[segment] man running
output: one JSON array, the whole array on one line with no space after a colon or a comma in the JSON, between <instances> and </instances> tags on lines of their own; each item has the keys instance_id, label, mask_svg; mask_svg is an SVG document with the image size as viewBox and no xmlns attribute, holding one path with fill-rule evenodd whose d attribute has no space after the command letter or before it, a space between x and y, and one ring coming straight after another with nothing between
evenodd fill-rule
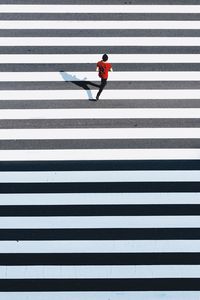
<instances>
[{"instance_id":1,"label":"man running","mask_svg":"<svg viewBox=\"0 0 200 300\"><path fill-rule=\"evenodd\" d=\"M107 83L108 76L108 72L111 71L113 71L112 66L111 64L107 62L108 60L108 56L109 55L105 54L102 56L102 60L97 63L96 71L100 72L99 73L99 77L101 78L101 83L100 88L96 96L96 100L99 100L99 97L101 93L105 87Z\"/></svg>"}]
</instances>

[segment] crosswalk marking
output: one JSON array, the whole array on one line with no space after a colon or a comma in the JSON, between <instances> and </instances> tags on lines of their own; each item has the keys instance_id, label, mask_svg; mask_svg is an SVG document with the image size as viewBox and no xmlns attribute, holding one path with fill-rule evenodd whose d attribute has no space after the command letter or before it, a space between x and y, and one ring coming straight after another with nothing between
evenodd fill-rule
<instances>
[{"instance_id":1,"label":"crosswalk marking","mask_svg":"<svg viewBox=\"0 0 200 300\"><path fill-rule=\"evenodd\" d=\"M152 148L152 149L136 149L122 149L117 149L87 149L59 150L1 150L1 161L61 161L65 160L70 161L78 161L82 160L85 161L92 160L96 161L107 160L105 161L114 160L177 160L192 160L199 159L200 155L200 150L198 149L159 149Z\"/></svg>"},{"instance_id":2,"label":"crosswalk marking","mask_svg":"<svg viewBox=\"0 0 200 300\"><path fill-rule=\"evenodd\" d=\"M36 182L40 183L51 182L99 182L149 182L168 182L170 179L170 182L190 182L188 181L196 182L200 181L200 171L97 171L86 171L52 172L35 172L34 173L30 172L0 172L0 183L23 182Z\"/></svg>"},{"instance_id":3,"label":"crosswalk marking","mask_svg":"<svg viewBox=\"0 0 200 300\"><path fill-rule=\"evenodd\" d=\"M193 89L190 90L186 89L176 89L172 90L168 89L161 89L157 90L153 89L142 89L140 90L136 89L132 90L118 89L114 90L110 89L109 90L105 90L101 97L102 100L123 100L127 99L132 100L148 99L147 100L159 99L164 100L170 99L174 100L179 99L199 99L199 89ZM22 89L18 90L0 90L0 101L5 100L59 100L82 100L82 101L90 99L95 99L96 94L98 90L91 89L88 94L88 90L52 90L50 85L48 90L32 90L30 89L26 90ZM6 115L4 112L5 117L6 119Z\"/></svg>"},{"instance_id":4,"label":"crosswalk marking","mask_svg":"<svg viewBox=\"0 0 200 300\"><path fill-rule=\"evenodd\" d=\"M48 194L28 194L2 194L0 200L0 206L4 205L9 206L16 205L14 206L21 205L31 206L38 205L78 205L123 205L137 205L141 205L146 204L150 205L161 204L168 204L173 205L180 204L184 205L185 204L199 204L200 198L200 193L142 193L144 194L136 193L87 193L81 194L77 193L71 194L72 193Z\"/></svg>"},{"instance_id":5,"label":"crosswalk marking","mask_svg":"<svg viewBox=\"0 0 200 300\"><path fill-rule=\"evenodd\" d=\"M107 48L111 46L187 46L188 44L191 46L200 46L200 38L196 37L197 38L187 37L142 37L144 38L138 37L139 38L133 37L129 38L123 37L116 38L110 37L101 37L97 38L93 37L83 37L79 38L73 37L49 37L51 38L45 37L42 38L38 37L12 37L14 38L7 37L3 37L5 38L0 37L0 42L1 46L44 46L42 47L49 46L56 46L54 45L61 46L88 46L105 45ZM105 24L100 24L100 28L107 25ZM1 27L0 25L0 29L4 29ZM61 29L65 29L62 26ZM92 26L91 24L87 27Z\"/></svg>"},{"instance_id":6,"label":"crosswalk marking","mask_svg":"<svg viewBox=\"0 0 200 300\"><path fill-rule=\"evenodd\" d=\"M135 298L139 300L155 300L159 299L164 296L166 300L182 300L191 299L198 300L199 295L199 291L186 291L182 292L178 291L177 292L165 291L161 292L157 291L151 292L147 292L109 292L98 292L100 293L93 292L41 292L43 293L37 292L34 293L34 300L55 300L59 298L61 300L65 300L67 296L72 300L94 300L92 299L100 300L107 297L111 300L123 300L124 298L129 299L133 299ZM18 297L22 300L26 300L31 297L33 297L33 292L1 292L0 295L2 298L6 298L6 300L12 300Z\"/></svg>"},{"instance_id":7,"label":"crosswalk marking","mask_svg":"<svg viewBox=\"0 0 200 300\"><path fill-rule=\"evenodd\" d=\"M75 5L77 4L71 5L45 5L47 4L38 5L34 4L34 5L28 4L30 5L19 5L21 4L15 5L5 5L1 4L0 13L106 13L164 13L200 13L200 6L198 5L157 5L106 5L106 12L104 5Z\"/></svg>"},{"instance_id":8,"label":"crosswalk marking","mask_svg":"<svg viewBox=\"0 0 200 300\"><path fill-rule=\"evenodd\" d=\"M23 266L19 266L15 267L5 266L1 267L0 272L0 279L22 279L39 278L44 279L51 278L49 279L55 278L59 279L64 278L81 279L88 278L105 278L109 279L111 273L113 278L168 278L198 278L200 270L200 266L193 266L192 270L190 266L178 265L170 265L166 266L164 265L156 266L152 265L152 266L97 266L42 266L28 266L28 268Z\"/></svg>"},{"instance_id":9,"label":"crosswalk marking","mask_svg":"<svg viewBox=\"0 0 200 300\"><path fill-rule=\"evenodd\" d=\"M108 217L47 217L49 218L43 217L3 217L0 221L0 229L48 229L50 225L52 229L61 229L59 228L68 229L106 229L113 228L111 229L123 228L127 229L132 228L192 228L200 228L200 216L147 216L136 216L116 217L110 216Z\"/></svg>"},{"instance_id":10,"label":"crosswalk marking","mask_svg":"<svg viewBox=\"0 0 200 300\"><path fill-rule=\"evenodd\" d=\"M189 240L185 239L183 240L133 240L121 240L123 241L113 240L108 241L102 240L95 240L87 241L89 240L75 241L59 241L57 240L51 241L0 241L0 253L194 253L199 252L200 243L199 240Z\"/></svg>"},{"instance_id":11,"label":"crosswalk marking","mask_svg":"<svg viewBox=\"0 0 200 300\"><path fill-rule=\"evenodd\" d=\"M46 64L67 63L74 64L86 63L95 64L99 59L99 55L93 54L84 54L80 55L74 54L47 54L43 55L37 54L0 54L0 63L13 64L37 64L41 63ZM200 54L172 54L174 55L166 54L126 54L126 57L119 54L112 54L112 63L130 63L128 64L135 63L200 63Z\"/></svg>"},{"instance_id":12,"label":"crosswalk marking","mask_svg":"<svg viewBox=\"0 0 200 300\"><path fill-rule=\"evenodd\" d=\"M161 108L141 109L139 108L135 109L121 108L123 109L111 108L103 108L105 109L96 108L92 109L88 108L83 109L42 109L44 110L38 109L5 109L0 112L0 120L7 120L11 119L15 120L19 119L23 120L30 119L79 119L111 119L142 118L146 119L147 118L154 119L167 118L171 119L176 118L184 119L193 118L195 119L200 117L200 108ZM199 130L195 128L194 133L198 134ZM132 132L139 132L139 130L134 128ZM106 130L105 134L111 130L112 129ZM101 132L100 128L95 130ZM80 132L84 131L83 129L79 129ZM124 136L128 135L125 131ZM91 133L95 131L92 128ZM175 129L180 132L181 129ZM1 130L2 134L7 131L2 131ZM161 132L161 128L157 130ZM163 130L167 132L167 128ZM115 132L116 128L112 130ZM57 129L55 132L59 132ZM74 133L79 131L76 130ZM140 130L142 133L142 128ZM149 131L147 129L146 133ZM188 129L189 131L192 129ZM26 132L24 129L24 133ZM52 134L52 138L54 137Z\"/></svg>"},{"instance_id":13,"label":"crosswalk marking","mask_svg":"<svg viewBox=\"0 0 200 300\"><path fill-rule=\"evenodd\" d=\"M40 0L2 0L0 7L0 215L0 298L8 300L53 300L57 299L84 300L161 299L174 300L199 299L199 276L200 176L200 126L199 83L200 65L199 4L193 0L188 3L178 0L164 2L157 0L128 2L97 0L48 0L44 3ZM108 83L98 102L94 101L101 81L95 68L103 53L108 53L114 72L110 73Z\"/></svg>"},{"instance_id":14,"label":"crosswalk marking","mask_svg":"<svg viewBox=\"0 0 200 300\"><path fill-rule=\"evenodd\" d=\"M200 132L199 128L139 128L135 129L129 128L123 128L107 129L107 130L99 128L94 128L92 129L1 129L0 134L0 140L17 140L21 139L26 140L37 140L41 139L50 140L69 139L74 140L78 139L82 140L89 139L135 139L170 139L200 139Z\"/></svg>"},{"instance_id":15,"label":"crosswalk marking","mask_svg":"<svg viewBox=\"0 0 200 300\"><path fill-rule=\"evenodd\" d=\"M12 21L0 21L0 29L92 29L90 28L96 29L100 29L104 28L111 29L200 29L200 21L192 21L188 22L184 21L125 21L120 21L122 22L114 21L63 21L59 20L53 21L38 21L40 20L34 21L31 20L27 21L22 21L20 20L16 21L10 20Z\"/></svg>"}]
</instances>

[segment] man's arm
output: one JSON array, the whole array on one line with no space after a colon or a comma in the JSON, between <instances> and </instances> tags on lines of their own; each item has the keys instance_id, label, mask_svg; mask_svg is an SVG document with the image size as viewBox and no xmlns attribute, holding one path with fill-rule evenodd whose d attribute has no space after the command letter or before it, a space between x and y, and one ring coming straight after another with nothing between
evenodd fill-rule
<instances>
[{"instance_id":1,"label":"man's arm","mask_svg":"<svg viewBox=\"0 0 200 300\"><path fill-rule=\"evenodd\" d=\"M96 69L97 73L99 71L99 67L97 65Z\"/></svg>"},{"instance_id":2,"label":"man's arm","mask_svg":"<svg viewBox=\"0 0 200 300\"><path fill-rule=\"evenodd\" d=\"M113 68L111 67L109 71L112 72L113 72Z\"/></svg>"}]
</instances>

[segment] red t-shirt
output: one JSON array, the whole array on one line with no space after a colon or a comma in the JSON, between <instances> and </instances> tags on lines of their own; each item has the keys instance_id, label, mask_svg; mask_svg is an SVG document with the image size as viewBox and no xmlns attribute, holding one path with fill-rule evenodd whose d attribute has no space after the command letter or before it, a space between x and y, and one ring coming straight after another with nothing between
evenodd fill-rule
<instances>
[{"instance_id":1,"label":"red t-shirt","mask_svg":"<svg viewBox=\"0 0 200 300\"><path fill-rule=\"evenodd\" d=\"M99 67L99 77L105 79L109 78L108 77L108 73L109 71L112 67L113 66L109 63L101 61L100 60L97 64L97 67Z\"/></svg>"}]
</instances>

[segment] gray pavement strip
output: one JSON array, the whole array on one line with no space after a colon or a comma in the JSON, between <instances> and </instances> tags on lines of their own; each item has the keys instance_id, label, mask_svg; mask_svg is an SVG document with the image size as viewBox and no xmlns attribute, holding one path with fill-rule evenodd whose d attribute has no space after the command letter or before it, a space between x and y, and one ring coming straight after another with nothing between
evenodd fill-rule
<instances>
[{"instance_id":1,"label":"gray pavement strip","mask_svg":"<svg viewBox=\"0 0 200 300\"><path fill-rule=\"evenodd\" d=\"M62 82L17 82L11 81L13 82L0 82L0 90L81 90L86 93L87 98L88 96L88 91L93 90L98 90L100 83L100 81L78 81L70 82L72 81ZM200 81L136 81L138 82L130 81L109 81L106 87L107 90L111 89L115 89L132 90L137 89L141 90L148 89L175 89L173 90L180 89L200 89Z\"/></svg>"},{"instance_id":2,"label":"gray pavement strip","mask_svg":"<svg viewBox=\"0 0 200 300\"><path fill-rule=\"evenodd\" d=\"M80 64L72 63L64 63L56 64L58 63L50 64L52 63L47 64L35 63L33 64L29 63L23 64L25 63L8 63L4 64L0 64L0 72L57 72L61 70L70 71L76 71L80 72L89 71L95 71L96 65L95 63L78 63ZM195 71L200 71L200 63L112 63L112 56L111 61L114 71L120 72L121 71L132 71L136 72L155 71Z\"/></svg>"},{"instance_id":3,"label":"gray pavement strip","mask_svg":"<svg viewBox=\"0 0 200 300\"><path fill-rule=\"evenodd\" d=\"M200 46L104 46L101 45L97 46L0 46L0 54L99 54L103 53L114 54L200 54Z\"/></svg>"},{"instance_id":4,"label":"gray pavement strip","mask_svg":"<svg viewBox=\"0 0 200 300\"><path fill-rule=\"evenodd\" d=\"M95 29L40 29L0 29L0 37L59 37L200 37L200 30L196 29L116 29L103 29L101 30Z\"/></svg>"},{"instance_id":5,"label":"gray pavement strip","mask_svg":"<svg viewBox=\"0 0 200 300\"><path fill-rule=\"evenodd\" d=\"M121 128L200 128L200 120L198 119L153 119L138 119L132 118L134 119L72 119L74 120L66 119L48 119L14 120L0 120L0 129L23 129L60 128Z\"/></svg>"},{"instance_id":6,"label":"gray pavement strip","mask_svg":"<svg viewBox=\"0 0 200 300\"><path fill-rule=\"evenodd\" d=\"M60 20L80 20L78 21L85 20L121 20L125 21L130 20L200 20L200 13L106 13L106 10L105 13L48 13L0 13L0 20Z\"/></svg>"},{"instance_id":7,"label":"gray pavement strip","mask_svg":"<svg viewBox=\"0 0 200 300\"><path fill-rule=\"evenodd\" d=\"M109 140L105 139L97 140L99 139L91 140L86 139L84 140L38 140L28 140L0 140L0 150L8 150L31 149L128 149L144 149L149 148L147 149L155 148L160 149L165 148L188 148L200 148L200 139L113 139Z\"/></svg>"},{"instance_id":8,"label":"gray pavement strip","mask_svg":"<svg viewBox=\"0 0 200 300\"><path fill-rule=\"evenodd\" d=\"M89 108L93 109L98 108L200 108L200 103L199 99L170 99L160 100L150 99L146 100L142 99L138 100L125 99L119 100L99 100L98 102L94 101L75 99L77 100L16 100L2 100L1 98L0 105L0 109L51 109L74 108ZM197 119L194 120L195 124L198 124Z\"/></svg>"}]
</instances>

